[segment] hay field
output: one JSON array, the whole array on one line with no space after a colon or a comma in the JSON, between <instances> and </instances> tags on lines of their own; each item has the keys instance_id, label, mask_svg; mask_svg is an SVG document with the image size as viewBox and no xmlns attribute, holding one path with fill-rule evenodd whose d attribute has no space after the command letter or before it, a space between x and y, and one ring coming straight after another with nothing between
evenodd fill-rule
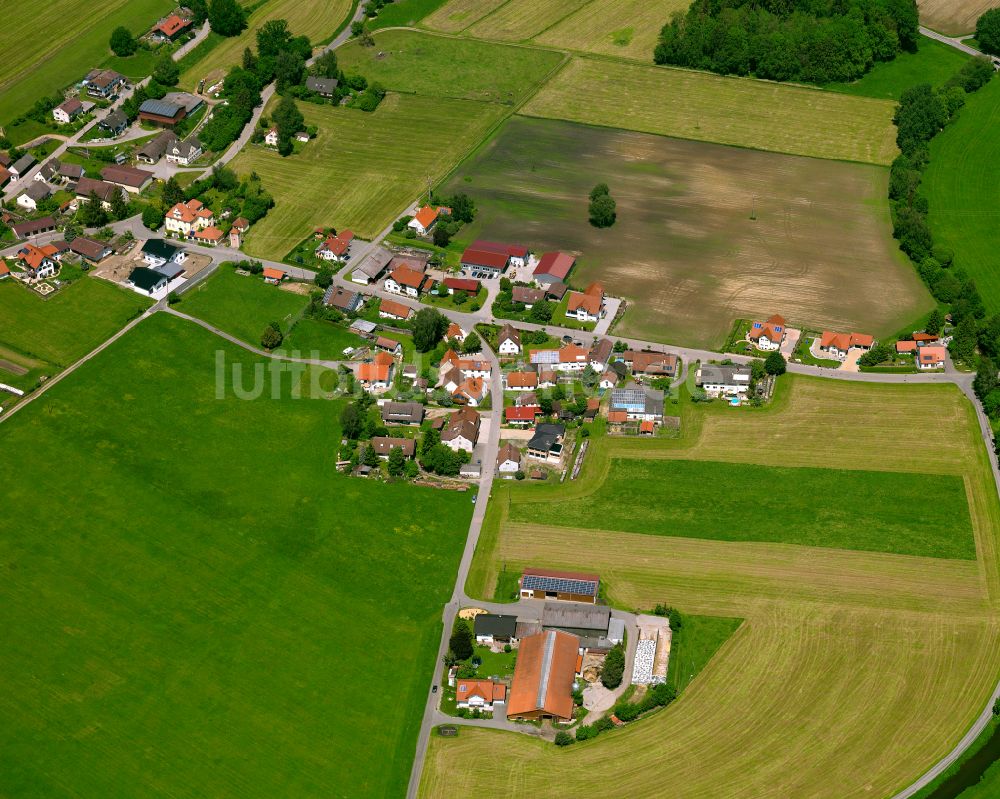
<instances>
[{"instance_id":1,"label":"hay field","mask_svg":"<svg viewBox=\"0 0 1000 799\"><path fill-rule=\"evenodd\" d=\"M508 0L501 7L483 17L466 30L465 34L480 38L507 41L525 41L549 28L587 4L589 0Z\"/></svg>"},{"instance_id":2,"label":"hay field","mask_svg":"<svg viewBox=\"0 0 1000 799\"><path fill-rule=\"evenodd\" d=\"M898 254L884 202L887 172L873 166L787 156L584 125L516 116L507 122L501 133L456 169L445 189L469 192L480 208L476 221L462 237L526 241L539 249L562 249L580 254L573 281L601 280L613 295L624 297L630 305L617 330L641 338L702 347L721 346L734 319L780 312L792 323L831 329L851 328L883 335L893 333L931 307L930 297L915 272ZM600 231L587 222L587 196L594 183L607 182L619 206L615 226Z\"/></svg>"},{"instance_id":3,"label":"hay field","mask_svg":"<svg viewBox=\"0 0 1000 799\"><path fill-rule=\"evenodd\" d=\"M246 47L256 48L256 31L269 20L286 19L294 35L307 35L314 45L328 40L346 19L352 8L350 0L312 0L305 2L298 0L267 0L247 18L248 27L238 36L225 39L200 60L189 67L181 76L180 86L195 90L200 79L208 77L212 80L223 75L229 68L241 62L243 52Z\"/></svg>"},{"instance_id":4,"label":"hay field","mask_svg":"<svg viewBox=\"0 0 1000 799\"><path fill-rule=\"evenodd\" d=\"M612 603L638 609L664 601L693 613L743 617L745 622L669 710L608 737L562 750L519 736L465 729L457 739L432 739L422 784L422 796L460 795L472 787L469 779L490 780L493 796L515 796L544 776L548 796L575 796L604 774L613 773L621 796L705 799L720 797L847 799L890 796L949 750L985 704L1000 671L1000 624L996 538L1000 525L1000 507L972 407L954 386L884 386L793 377L770 409L745 414L684 404L682 439L646 441L595 438L581 480L570 486L501 486L476 557L483 593L490 593L500 563L512 571L527 564L590 569L600 572ZM712 541L512 522L506 518L559 495L584 495L602 482L611 458L648 456L729 460L735 463L788 464L963 476L977 540L977 562L751 542ZM740 492L744 486L719 484L719 492ZM463 764L486 761L486 771L468 769ZM506 753L500 760L486 755L499 747ZM752 493L747 495L747 513L754 513Z\"/></svg>"},{"instance_id":5,"label":"hay field","mask_svg":"<svg viewBox=\"0 0 1000 799\"><path fill-rule=\"evenodd\" d=\"M300 103L307 124L317 125L320 133L299 154L285 159L265 147L249 146L231 164L241 174L255 169L276 199L276 207L252 229L244 248L252 255L280 260L318 224L351 229L363 239L374 236L425 189L429 180L439 179L474 146L507 111L498 104L390 93L374 113Z\"/></svg>"},{"instance_id":6,"label":"hay field","mask_svg":"<svg viewBox=\"0 0 1000 799\"><path fill-rule=\"evenodd\" d=\"M143 33L176 5L170 0L101 0L97 3L80 0L50 0L40 3L29 0L7 0L3 5L3 23L0 27L0 51L6 55L0 64L0 126L26 111L39 96L50 95L83 78L86 73L112 56L108 43L111 30L122 24L136 34Z\"/></svg>"},{"instance_id":7,"label":"hay field","mask_svg":"<svg viewBox=\"0 0 1000 799\"><path fill-rule=\"evenodd\" d=\"M981 14L997 5L995 0L917 0L921 24L939 32L952 36L962 35L974 32L977 19Z\"/></svg>"},{"instance_id":8,"label":"hay field","mask_svg":"<svg viewBox=\"0 0 1000 799\"><path fill-rule=\"evenodd\" d=\"M426 17L422 24L430 29L448 33L457 33L465 29L484 16L503 5L506 0L449 0L445 5Z\"/></svg>"},{"instance_id":9,"label":"hay field","mask_svg":"<svg viewBox=\"0 0 1000 799\"><path fill-rule=\"evenodd\" d=\"M650 63L661 28L678 12L685 12L690 4L687 0L593 0L535 37L536 43L562 48L629 58Z\"/></svg>"},{"instance_id":10,"label":"hay field","mask_svg":"<svg viewBox=\"0 0 1000 799\"><path fill-rule=\"evenodd\" d=\"M520 111L526 115L553 118L798 155L888 165L897 154L892 102L749 79L725 77L690 71L579 57L573 59Z\"/></svg>"}]
</instances>

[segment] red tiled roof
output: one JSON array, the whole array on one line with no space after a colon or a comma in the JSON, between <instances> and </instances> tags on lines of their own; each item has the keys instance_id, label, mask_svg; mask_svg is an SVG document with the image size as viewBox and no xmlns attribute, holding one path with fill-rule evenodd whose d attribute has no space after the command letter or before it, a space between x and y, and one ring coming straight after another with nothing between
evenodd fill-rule
<instances>
[{"instance_id":1,"label":"red tiled roof","mask_svg":"<svg viewBox=\"0 0 1000 799\"><path fill-rule=\"evenodd\" d=\"M506 377L508 387L525 388L533 388L537 386L537 374L532 371L515 371L507 374Z\"/></svg>"},{"instance_id":2,"label":"red tiled roof","mask_svg":"<svg viewBox=\"0 0 1000 799\"><path fill-rule=\"evenodd\" d=\"M939 337L936 335L923 332L917 332L919 333L914 333L912 337L914 341L919 342L932 342L937 341Z\"/></svg>"},{"instance_id":3,"label":"red tiled roof","mask_svg":"<svg viewBox=\"0 0 1000 799\"><path fill-rule=\"evenodd\" d=\"M567 313L575 313L578 309L582 308L591 316L596 316L600 313L603 297L574 291L569 294L567 305Z\"/></svg>"},{"instance_id":4,"label":"red tiled roof","mask_svg":"<svg viewBox=\"0 0 1000 799\"><path fill-rule=\"evenodd\" d=\"M280 270L268 267L265 267L262 273L265 278L276 279L280 280L284 278L286 273Z\"/></svg>"},{"instance_id":5,"label":"red tiled roof","mask_svg":"<svg viewBox=\"0 0 1000 799\"><path fill-rule=\"evenodd\" d=\"M496 252L512 257L525 258L528 253L528 248L520 245L513 245L483 240L475 240L468 249L486 252Z\"/></svg>"},{"instance_id":6,"label":"red tiled roof","mask_svg":"<svg viewBox=\"0 0 1000 799\"><path fill-rule=\"evenodd\" d=\"M653 432L655 428L654 422L649 420L643 420L640 424L639 429L641 433L648 432Z\"/></svg>"},{"instance_id":7,"label":"red tiled roof","mask_svg":"<svg viewBox=\"0 0 1000 799\"><path fill-rule=\"evenodd\" d=\"M509 256L505 253L483 250L477 250L470 246L462 253L461 262L473 266L481 266L496 269L502 269L508 264Z\"/></svg>"},{"instance_id":8,"label":"red tiled roof","mask_svg":"<svg viewBox=\"0 0 1000 799\"><path fill-rule=\"evenodd\" d=\"M413 312L412 308L402 303L387 299L382 299L380 305L380 311L406 320Z\"/></svg>"},{"instance_id":9,"label":"red tiled roof","mask_svg":"<svg viewBox=\"0 0 1000 799\"><path fill-rule=\"evenodd\" d=\"M224 234L218 227L210 226L198 231L194 234L194 238L209 241L216 242L222 239Z\"/></svg>"},{"instance_id":10,"label":"red tiled roof","mask_svg":"<svg viewBox=\"0 0 1000 799\"><path fill-rule=\"evenodd\" d=\"M918 349L918 345L916 341L912 340L902 340L896 342L896 349L897 353L914 352Z\"/></svg>"},{"instance_id":11,"label":"red tiled roof","mask_svg":"<svg viewBox=\"0 0 1000 799\"><path fill-rule=\"evenodd\" d=\"M159 31L168 37L172 37L191 24L190 20L184 19L176 15L172 15L156 26L153 31Z\"/></svg>"},{"instance_id":12,"label":"red tiled roof","mask_svg":"<svg viewBox=\"0 0 1000 799\"><path fill-rule=\"evenodd\" d=\"M474 294L478 292L480 285L479 281L471 279L447 277L443 282L446 287L455 291L463 291Z\"/></svg>"},{"instance_id":13,"label":"red tiled roof","mask_svg":"<svg viewBox=\"0 0 1000 799\"><path fill-rule=\"evenodd\" d=\"M512 406L504 409L505 414L505 418L508 422L515 421L534 421L535 417L541 413L540 407L536 406Z\"/></svg>"},{"instance_id":14,"label":"red tiled roof","mask_svg":"<svg viewBox=\"0 0 1000 799\"><path fill-rule=\"evenodd\" d=\"M392 272L390 278L400 285L418 289L422 286L426 276L422 273L406 266L400 266Z\"/></svg>"},{"instance_id":15,"label":"red tiled roof","mask_svg":"<svg viewBox=\"0 0 1000 799\"><path fill-rule=\"evenodd\" d=\"M560 280L564 280L575 263L575 258L567 254L560 252L549 252L542 255L534 270L534 275L539 275L541 274L553 276Z\"/></svg>"},{"instance_id":16,"label":"red tiled roof","mask_svg":"<svg viewBox=\"0 0 1000 799\"><path fill-rule=\"evenodd\" d=\"M608 421L612 423L623 423L627 421L627 411L616 410L608 412Z\"/></svg>"},{"instance_id":17,"label":"red tiled roof","mask_svg":"<svg viewBox=\"0 0 1000 799\"><path fill-rule=\"evenodd\" d=\"M945 360L946 351L944 347L938 346L925 346L920 348L917 353L917 357L920 364L924 365L939 364L943 364Z\"/></svg>"},{"instance_id":18,"label":"red tiled roof","mask_svg":"<svg viewBox=\"0 0 1000 799\"><path fill-rule=\"evenodd\" d=\"M427 228L434 224L439 215L439 208L435 208L431 206L424 206L418 210L414 217L414 218L422 227Z\"/></svg>"},{"instance_id":19,"label":"red tiled roof","mask_svg":"<svg viewBox=\"0 0 1000 799\"><path fill-rule=\"evenodd\" d=\"M571 634L555 630L551 630L525 637L520 643L508 708L508 717L541 713L563 719L572 719L574 702L572 692L580 640Z\"/></svg>"}]
</instances>

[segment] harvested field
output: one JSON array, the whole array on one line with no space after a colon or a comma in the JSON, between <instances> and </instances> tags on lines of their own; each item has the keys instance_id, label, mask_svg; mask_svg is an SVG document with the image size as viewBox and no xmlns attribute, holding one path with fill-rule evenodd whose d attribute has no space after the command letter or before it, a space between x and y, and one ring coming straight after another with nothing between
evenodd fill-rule
<instances>
[{"instance_id":1,"label":"harvested field","mask_svg":"<svg viewBox=\"0 0 1000 799\"><path fill-rule=\"evenodd\" d=\"M504 4L505 0L452 0L422 20L425 27L449 33L456 33L462 31L487 14Z\"/></svg>"},{"instance_id":2,"label":"harvested field","mask_svg":"<svg viewBox=\"0 0 1000 799\"><path fill-rule=\"evenodd\" d=\"M299 105L307 124L317 125L319 133L300 154L286 159L263 147L252 146L244 149L231 165L242 174L255 169L277 202L276 207L250 230L245 249L252 255L280 260L319 224L351 229L362 238L371 238L408 206L430 180L439 179L476 144L506 111L503 105L390 93L374 113L303 103Z\"/></svg>"},{"instance_id":3,"label":"harvested field","mask_svg":"<svg viewBox=\"0 0 1000 799\"><path fill-rule=\"evenodd\" d=\"M478 38L508 41L524 41L544 31L587 4L589 0L508 0L501 7L485 16L466 30L467 34Z\"/></svg>"},{"instance_id":4,"label":"harvested field","mask_svg":"<svg viewBox=\"0 0 1000 799\"><path fill-rule=\"evenodd\" d=\"M995 0L917 0L921 24L939 32L952 36L962 35L974 32L977 19L983 12L997 6Z\"/></svg>"},{"instance_id":5,"label":"harvested field","mask_svg":"<svg viewBox=\"0 0 1000 799\"><path fill-rule=\"evenodd\" d=\"M686 11L690 3L685 0L592 0L584 6L535 37L535 42L556 47L629 58L651 63L654 49L661 29L671 18L674 13Z\"/></svg>"},{"instance_id":6,"label":"harvested field","mask_svg":"<svg viewBox=\"0 0 1000 799\"><path fill-rule=\"evenodd\" d=\"M672 707L642 723L563 750L522 737L469 729L453 740L432 739L422 784L422 796L460 795L470 789L468 764L502 747L504 766L475 775L490 780L491 795L513 797L544 774L553 797L574 796L612 768L622 796L696 799L726 797L844 799L893 795L951 748L986 702L1000 670L996 535L1000 527L1000 506L972 406L954 386L871 385L786 376L772 408L739 413L719 405L699 406L681 399L682 438L646 441L592 437L588 462L575 486L501 485L491 504L467 592L489 595L501 565L511 574L527 564L598 571L611 603L642 610L662 602L692 614L746 619ZM712 541L601 529L546 525L543 510L553 502L585 496L610 480L610 458L678 457L674 467L683 468L694 458L750 464L867 468L900 473L960 475L965 482L979 560L944 559L755 542ZM770 488L763 478L745 492L748 517L759 511L754 496ZM855 490L858 501L892 501L873 486ZM730 479L715 483L716 490L737 496L745 487ZM769 521L782 528L798 523L773 509ZM933 431L913 420L934 419ZM664 507L656 490L646 500Z\"/></svg>"},{"instance_id":7,"label":"harvested field","mask_svg":"<svg viewBox=\"0 0 1000 799\"><path fill-rule=\"evenodd\" d=\"M525 115L553 118L805 156L888 165L897 153L891 120L894 103L751 79L726 77L697 72L579 57L572 60L521 110Z\"/></svg>"},{"instance_id":8,"label":"harvested field","mask_svg":"<svg viewBox=\"0 0 1000 799\"><path fill-rule=\"evenodd\" d=\"M562 249L581 255L571 280L580 285L599 278L612 295L624 297L630 304L618 331L647 339L714 348L724 341L733 320L779 312L793 323L816 328L855 329L881 335L893 333L930 307L931 299L912 267L898 254L885 205L887 172L877 167L786 156L562 122L514 117L497 136L454 172L445 190L468 192L478 204L477 220L461 237L524 241L539 250ZM593 184L607 182L619 207L615 226L600 231L587 223L587 196ZM845 234L851 237L852 247L842 247Z\"/></svg>"},{"instance_id":9,"label":"harvested field","mask_svg":"<svg viewBox=\"0 0 1000 799\"><path fill-rule=\"evenodd\" d=\"M352 8L350 0L312 0L306 3L299 0L266 0L247 18L248 27L238 36L224 39L203 58L190 66L181 76L180 85L187 89L196 89L199 81L209 76L213 79L220 77L232 66L239 64L245 47L256 48L256 31L268 21L276 19L285 19L294 35L307 35L314 45L328 40L345 20Z\"/></svg>"}]
</instances>

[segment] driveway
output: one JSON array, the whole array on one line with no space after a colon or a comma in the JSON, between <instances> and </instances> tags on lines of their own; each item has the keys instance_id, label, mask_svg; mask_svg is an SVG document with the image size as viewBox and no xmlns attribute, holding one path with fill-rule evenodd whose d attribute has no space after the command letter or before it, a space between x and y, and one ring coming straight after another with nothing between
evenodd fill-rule
<instances>
[{"instance_id":1,"label":"driveway","mask_svg":"<svg viewBox=\"0 0 1000 799\"><path fill-rule=\"evenodd\" d=\"M802 334L801 329L786 328L786 334L785 339L782 343L780 350L781 354L788 360L790 360L797 346Z\"/></svg>"},{"instance_id":2,"label":"driveway","mask_svg":"<svg viewBox=\"0 0 1000 799\"><path fill-rule=\"evenodd\" d=\"M862 350L858 348L851 348L841 365L838 371L851 372L858 372L860 371L858 363L859 358L864 354Z\"/></svg>"}]
</instances>

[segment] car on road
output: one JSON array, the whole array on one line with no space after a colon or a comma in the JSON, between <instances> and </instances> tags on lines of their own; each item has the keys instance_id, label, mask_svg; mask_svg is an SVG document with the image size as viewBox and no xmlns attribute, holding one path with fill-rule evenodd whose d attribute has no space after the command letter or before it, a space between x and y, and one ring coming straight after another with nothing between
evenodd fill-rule
<instances>
[{"instance_id":1,"label":"car on road","mask_svg":"<svg viewBox=\"0 0 1000 799\"><path fill-rule=\"evenodd\" d=\"M438 685L433 685L432 688L432 693L437 693L438 689Z\"/></svg>"}]
</instances>

